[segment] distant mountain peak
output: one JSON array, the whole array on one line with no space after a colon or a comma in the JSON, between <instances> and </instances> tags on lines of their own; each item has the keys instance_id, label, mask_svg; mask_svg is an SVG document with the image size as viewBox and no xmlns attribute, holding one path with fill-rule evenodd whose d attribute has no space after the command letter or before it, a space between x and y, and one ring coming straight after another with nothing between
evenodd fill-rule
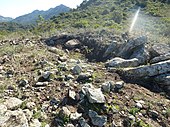
<instances>
[{"instance_id":1,"label":"distant mountain peak","mask_svg":"<svg viewBox=\"0 0 170 127\"><path fill-rule=\"evenodd\" d=\"M0 22L8 22L12 20L12 18L10 17L5 17L1 15L0 16Z\"/></svg>"},{"instance_id":2,"label":"distant mountain peak","mask_svg":"<svg viewBox=\"0 0 170 127\"><path fill-rule=\"evenodd\" d=\"M70 11L70 8L62 4L59 5L53 8L48 9L47 11L39 10L35 10L32 12L28 14L23 15L18 17L11 21L14 22L24 24L35 24L37 20L39 15L41 15L45 19L47 20L54 16L57 16L58 14Z\"/></svg>"}]
</instances>

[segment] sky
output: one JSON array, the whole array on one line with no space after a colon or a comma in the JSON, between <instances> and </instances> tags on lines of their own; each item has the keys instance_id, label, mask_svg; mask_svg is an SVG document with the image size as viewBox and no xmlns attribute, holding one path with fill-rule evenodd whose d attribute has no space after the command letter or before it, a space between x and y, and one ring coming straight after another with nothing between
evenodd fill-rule
<instances>
[{"instance_id":1,"label":"sky","mask_svg":"<svg viewBox=\"0 0 170 127\"><path fill-rule=\"evenodd\" d=\"M9 17L16 18L18 16L19 16L30 13L33 11L38 9L39 10L48 10L50 8L55 7L61 4L63 4L71 8L76 8L78 4L79 6L83 0L0 0L0 15L5 17Z\"/></svg>"}]
</instances>

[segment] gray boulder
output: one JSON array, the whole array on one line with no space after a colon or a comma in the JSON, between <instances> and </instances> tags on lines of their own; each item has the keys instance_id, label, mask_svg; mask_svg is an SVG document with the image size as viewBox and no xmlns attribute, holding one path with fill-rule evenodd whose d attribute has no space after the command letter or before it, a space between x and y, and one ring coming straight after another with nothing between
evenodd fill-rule
<instances>
[{"instance_id":1,"label":"gray boulder","mask_svg":"<svg viewBox=\"0 0 170 127\"><path fill-rule=\"evenodd\" d=\"M73 71L72 69L73 74L80 74L82 72L82 68L78 65L76 65L75 67L74 65Z\"/></svg>"},{"instance_id":2,"label":"gray boulder","mask_svg":"<svg viewBox=\"0 0 170 127\"><path fill-rule=\"evenodd\" d=\"M133 58L137 58L139 63L142 64L144 64L148 62L150 58L150 55L148 50L146 46L142 45L144 46L137 47L134 51L132 55L130 56L131 60Z\"/></svg>"},{"instance_id":3,"label":"gray boulder","mask_svg":"<svg viewBox=\"0 0 170 127\"><path fill-rule=\"evenodd\" d=\"M150 53L152 57L152 58L162 55L170 53L170 46L168 44L162 43L156 43L158 44L154 44L150 49Z\"/></svg>"},{"instance_id":4,"label":"gray boulder","mask_svg":"<svg viewBox=\"0 0 170 127\"><path fill-rule=\"evenodd\" d=\"M128 59L133 53L134 51L137 47L145 45L147 42L147 37L146 36L142 36L134 39L129 40L127 43L125 43L121 46L119 50L120 50L118 54L119 57L120 55L120 57Z\"/></svg>"},{"instance_id":5,"label":"gray boulder","mask_svg":"<svg viewBox=\"0 0 170 127\"><path fill-rule=\"evenodd\" d=\"M138 59L134 58L132 59L128 59L126 60L122 58L116 57L106 62L105 66L108 67L120 68L131 67L135 67L139 65L139 63Z\"/></svg>"},{"instance_id":6,"label":"gray boulder","mask_svg":"<svg viewBox=\"0 0 170 127\"><path fill-rule=\"evenodd\" d=\"M91 119L93 125L100 127L104 126L105 125L107 121L107 117L105 116L101 116L97 114L97 112L91 110L90 109L88 114Z\"/></svg>"},{"instance_id":7,"label":"gray boulder","mask_svg":"<svg viewBox=\"0 0 170 127\"><path fill-rule=\"evenodd\" d=\"M23 101L19 99L14 97L11 97L5 101L4 104L5 106L6 104L7 109L14 109L19 107L19 105L20 107Z\"/></svg>"},{"instance_id":8,"label":"gray boulder","mask_svg":"<svg viewBox=\"0 0 170 127\"><path fill-rule=\"evenodd\" d=\"M91 88L83 87L82 90L82 92L83 90L86 95L90 103L105 103L105 101L106 101L104 96L100 88L96 89L97 88Z\"/></svg>"},{"instance_id":9,"label":"gray boulder","mask_svg":"<svg viewBox=\"0 0 170 127\"><path fill-rule=\"evenodd\" d=\"M162 86L170 86L170 73L165 74L159 75L154 78L154 80L156 83L161 85Z\"/></svg>"},{"instance_id":10,"label":"gray boulder","mask_svg":"<svg viewBox=\"0 0 170 127\"><path fill-rule=\"evenodd\" d=\"M154 58L150 60L151 65L152 64L163 61L168 60L170 59L170 53L162 55L161 55L157 57L154 57Z\"/></svg>"},{"instance_id":11,"label":"gray boulder","mask_svg":"<svg viewBox=\"0 0 170 127\"><path fill-rule=\"evenodd\" d=\"M20 108L19 110L11 111L7 111L4 115L0 116L0 126L3 127L29 127L27 118L26 117L24 113Z\"/></svg>"},{"instance_id":12,"label":"gray boulder","mask_svg":"<svg viewBox=\"0 0 170 127\"><path fill-rule=\"evenodd\" d=\"M73 49L71 48L76 48L80 45L80 41L76 39L74 39L67 41L65 44L66 48Z\"/></svg>"},{"instance_id":13,"label":"gray boulder","mask_svg":"<svg viewBox=\"0 0 170 127\"><path fill-rule=\"evenodd\" d=\"M111 54L112 57L117 55L115 54L117 53L120 46L121 45L116 42L118 41L113 41L108 47L105 52L103 56L104 57L110 56Z\"/></svg>"},{"instance_id":14,"label":"gray boulder","mask_svg":"<svg viewBox=\"0 0 170 127\"><path fill-rule=\"evenodd\" d=\"M134 68L127 68L122 70L124 74L128 77L138 78L143 77L150 77L159 75L164 74L170 72L170 60L166 61L165 61L150 65L147 65Z\"/></svg>"},{"instance_id":15,"label":"gray boulder","mask_svg":"<svg viewBox=\"0 0 170 127\"><path fill-rule=\"evenodd\" d=\"M84 117L80 118L79 122L81 127L90 127L90 125L86 122L84 118L82 118Z\"/></svg>"}]
</instances>

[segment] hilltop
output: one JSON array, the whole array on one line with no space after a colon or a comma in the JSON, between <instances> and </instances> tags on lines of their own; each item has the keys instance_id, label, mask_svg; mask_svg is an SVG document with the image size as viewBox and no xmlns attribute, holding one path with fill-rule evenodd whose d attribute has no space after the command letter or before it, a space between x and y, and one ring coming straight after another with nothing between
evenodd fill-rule
<instances>
[{"instance_id":1,"label":"hilltop","mask_svg":"<svg viewBox=\"0 0 170 127\"><path fill-rule=\"evenodd\" d=\"M36 22L39 18L39 16L41 16L46 20L50 19L51 17L59 15L61 13L67 12L71 9L70 8L64 5L61 5L57 6L55 8L51 8L46 11L43 11L35 10L31 13L24 15L18 17L11 21L14 22L22 24L27 24L25 25L32 24L36 24Z\"/></svg>"}]
</instances>

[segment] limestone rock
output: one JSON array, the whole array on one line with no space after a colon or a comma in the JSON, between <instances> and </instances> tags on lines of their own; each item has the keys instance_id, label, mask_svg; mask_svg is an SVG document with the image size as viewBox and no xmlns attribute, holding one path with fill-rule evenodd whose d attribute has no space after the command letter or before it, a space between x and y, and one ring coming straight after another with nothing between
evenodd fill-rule
<instances>
[{"instance_id":1,"label":"limestone rock","mask_svg":"<svg viewBox=\"0 0 170 127\"><path fill-rule=\"evenodd\" d=\"M116 57L112 59L105 63L107 64L105 64L107 68L108 67L121 68L124 67L122 68L127 67L135 67L139 65L139 62L137 58L129 59L126 60L122 58Z\"/></svg>"},{"instance_id":2,"label":"limestone rock","mask_svg":"<svg viewBox=\"0 0 170 127\"><path fill-rule=\"evenodd\" d=\"M62 107L62 108L59 112L60 119L61 118L69 117L71 113L67 107Z\"/></svg>"},{"instance_id":3,"label":"limestone rock","mask_svg":"<svg viewBox=\"0 0 170 127\"><path fill-rule=\"evenodd\" d=\"M13 111L8 111L3 115L5 116L0 116L3 118L0 118L0 126L5 127L29 127L28 125L28 121L24 113L21 109ZM4 121L1 120L3 119Z\"/></svg>"},{"instance_id":4,"label":"limestone rock","mask_svg":"<svg viewBox=\"0 0 170 127\"><path fill-rule=\"evenodd\" d=\"M170 73L165 74L159 75L154 78L154 80L156 83L162 85L160 86L164 86L169 85L170 87Z\"/></svg>"},{"instance_id":5,"label":"limestone rock","mask_svg":"<svg viewBox=\"0 0 170 127\"><path fill-rule=\"evenodd\" d=\"M106 101L104 96L100 88L96 89L97 88L89 88L85 87L81 89L85 89L84 90L86 93L86 95L90 103L105 103L105 101Z\"/></svg>"},{"instance_id":6,"label":"limestone rock","mask_svg":"<svg viewBox=\"0 0 170 127\"><path fill-rule=\"evenodd\" d=\"M107 82L103 83L101 87L103 91L109 93L111 89L111 83L110 82Z\"/></svg>"},{"instance_id":7,"label":"limestone rock","mask_svg":"<svg viewBox=\"0 0 170 127\"><path fill-rule=\"evenodd\" d=\"M38 119L33 119L30 124L30 127L41 127L41 124Z\"/></svg>"},{"instance_id":8,"label":"limestone rock","mask_svg":"<svg viewBox=\"0 0 170 127\"><path fill-rule=\"evenodd\" d=\"M80 74L82 72L82 68L78 65L76 65L73 69L73 71L72 69L73 74Z\"/></svg>"},{"instance_id":9,"label":"limestone rock","mask_svg":"<svg viewBox=\"0 0 170 127\"><path fill-rule=\"evenodd\" d=\"M170 60L170 53L167 54L158 56L159 57L155 57L152 59L150 61L151 64L157 63L163 61Z\"/></svg>"},{"instance_id":10,"label":"limestone rock","mask_svg":"<svg viewBox=\"0 0 170 127\"><path fill-rule=\"evenodd\" d=\"M86 122L84 118L80 118L79 122L81 127L90 127L90 125Z\"/></svg>"},{"instance_id":11,"label":"limestone rock","mask_svg":"<svg viewBox=\"0 0 170 127\"><path fill-rule=\"evenodd\" d=\"M72 120L78 120L82 115L82 113L74 112L76 113L71 113L70 118Z\"/></svg>"},{"instance_id":12,"label":"limestone rock","mask_svg":"<svg viewBox=\"0 0 170 127\"><path fill-rule=\"evenodd\" d=\"M107 121L107 117L105 116L99 116L95 111L89 110L89 114L88 112L90 119L91 117L91 120L93 124L94 125L99 127L103 127L106 123Z\"/></svg>"},{"instance_id":13,"label":"limestone rock","mask_svg":"<svg viewBox=\"0 0 170 127\"><path fill-rule=\"evenodd\" d=\"M162 55L169 54L170 52L170 48L168 44L162 43L158 43L154 44L150 49L150 52L152 57L156 57Z\"/></svg>"},{"instance_id":14,"label":"limestone rock","mask_svg":"<svg viewBox=\"0 0 170 127\"><path fill-rule=\"evenodd\" d=\"M147 43L147 37L146 36L142 36L134 39L129 40L128 42L123 44L119 50L120 50L118 54L118 56L123 57L121 58L126 58L127 59L128 57L129 59L132 54L133 54L134 50L135 49L140 46L142 46Z\"/></svg>"},{"instance_id":15,"label":"limestone rock","mask_svg":"<svg viewBox=\"0 0 170 127\"><path fill-rule=\"evenodd\" d=\"M10 97L10 98L6 100L4 104L6 105L8 109L13 109L19 107L22 103L23 101L19 99L14 97Z\"/></svg>"},{"instance_id":16,"label":"limestone rock","mask_svg":"<svg viewBox=\"0 0 170 127\"><path fill-rule=\"evenodd\" d=\"M0 115L5 113L7 110L7 109L6 105L0 104Z\"/></svg>"},{"instance_id":17,"label":"limestone rock","mask_svg":"<svg viewBox=\"0 0 170 127\"><path fill-rule=\"evenodd\" d=\"M150 77L154 76L159 75L170 72L170 60L166 61L165 61L150 65L140 66L141 67L131 68L123 69L124 74L128 77L136 78L145 77Z\"/></svg>"},{"instance_id":18,"label":"limestone rock","mask_svg":"<svg viewBox=\"0 0 170 127\"><path fill-rule=\"evenodd\" d=\"M140 64L144 64L148 62L150 58L150 55L148 50L146 46L142 45L143 46L138 47L135 49L134 50L133 54L129 57L132 59L133 58L137 58L139 63Z\"/></svg>"},{"instance_id":19,"label":"limestone rock","mask_svg":"<svg viewBox=\"0 0 170 127\"><path fill-rule=\"evenodd\" d=\"M75 39L74 39L67 41L65 44L66 48L70 49L75 48L77 48L80 44L79 40Z\"/></svg>"}]
</instances>

